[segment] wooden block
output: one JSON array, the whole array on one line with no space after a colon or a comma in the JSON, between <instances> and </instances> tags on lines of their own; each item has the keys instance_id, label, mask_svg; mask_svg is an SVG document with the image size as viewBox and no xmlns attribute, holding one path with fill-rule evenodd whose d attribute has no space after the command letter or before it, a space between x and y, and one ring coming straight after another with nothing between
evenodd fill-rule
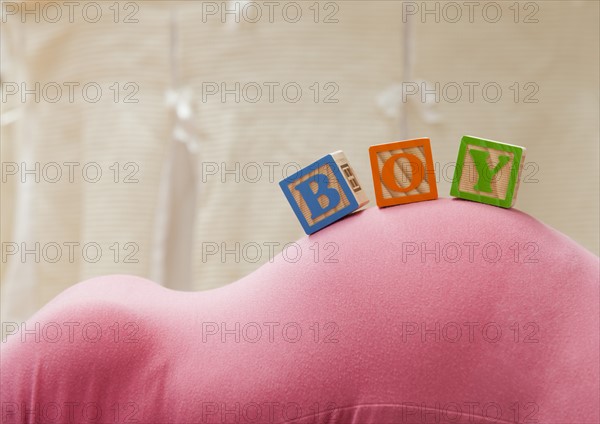
<instances>
[{"instance_id":1,"label":"wooden block","mask_svg":"<svg viewBox=\"0 0 600 424\"><path fill-rule=\"evenodd\" d=\"M429 138L421 138L371 146L369 150L377 206L382 207L421 201L437 199L438 195L430 142Z\"/></svg>"},{"instance_id":2,"label":"wooden block","mask_svg":"<svg viewBox=\"0 0 600 424\"><path fill-rule=\"evenodd\" d=\"M342 151L332 153L281 181L280 185L301 224L306 234L312 234L317 231L366 205L368 201L366 195Z\"/></svg>"},{"instance_id":3,"label":"wooden block","mask_svg":"<svg viewBox=\"0 0 600 424\"><path fill-rule=\"evenodd\" d=\"M507 208L512 207L516 200L520 177L525 158L526 149L522 147L469 136L464 136L461 141L456 167L450 193L452 196L496 206Z\"/></svg>"}]
</instances>

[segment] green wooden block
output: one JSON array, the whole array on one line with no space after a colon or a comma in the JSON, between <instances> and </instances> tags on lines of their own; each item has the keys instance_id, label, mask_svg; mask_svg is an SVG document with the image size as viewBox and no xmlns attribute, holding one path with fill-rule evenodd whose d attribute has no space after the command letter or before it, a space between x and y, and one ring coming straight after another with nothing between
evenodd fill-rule
<instances>
[{"instance_id":1,"label":"green wooden block","mask_svg":"<svg viewBox=\"0 0 600 424\"><path fill-rule=\"evenodd\" d=\"M512 207L515 202L524 161L526 149L522 147L465 135L461 141L453 180L450 193L451 196L506 208Z\"/></svg>"}]
</instances>

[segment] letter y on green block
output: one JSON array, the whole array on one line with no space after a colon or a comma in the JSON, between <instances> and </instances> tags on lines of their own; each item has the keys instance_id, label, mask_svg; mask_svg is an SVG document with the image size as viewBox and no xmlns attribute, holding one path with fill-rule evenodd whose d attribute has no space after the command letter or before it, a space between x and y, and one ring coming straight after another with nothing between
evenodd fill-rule
<instances>
[{"instance_id":1,"label":"letter y on green block","mask_svg":"<svg viewBox=\"0 0 600 424\"><path fill-rule=\"evenodd\" d=\"M492 193L491 182L496 175L510 160L510 156L499 156L499 161L493 169L489 167L487 160L490 155L488 151L470 150L469 152L476 166L478 174L478 180L473 188L474 190L488 193Z\"/></svg>"},{"instance_id":2,"label":"letter y on green block","mask_svg":"<svg viewBox=\"0 0 600 424\"><path fill-rule=\"evenodd\" d=\"M464 136L461 141L453 180L450 194L455 197L510 209L515 202L518 184L525 157L525 148L519 146L507 144L470 136ZM472 171L475 167L478 175L474 185Z\"/></svg>"}]
</instances>

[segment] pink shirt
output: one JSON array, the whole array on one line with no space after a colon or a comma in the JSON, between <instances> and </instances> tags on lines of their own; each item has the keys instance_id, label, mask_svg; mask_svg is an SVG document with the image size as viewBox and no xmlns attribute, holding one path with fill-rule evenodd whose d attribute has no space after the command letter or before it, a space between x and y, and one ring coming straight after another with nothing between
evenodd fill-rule
<instances>
[{"instance_id":1,"label":"pink shirt","mask_svg":"<svg viewBox=\"0 0 600 424\"><path fill-rule=\"evenodd\" d=\"M2 344L1 383L2 423L95 423L366 423L590 423L599 423L599 259L563 235L523 213L466 201L444 199L381 209L369 208L301 240L248 277L219 289L203 292L176 292L134 276L107 276L85 281L63 292L23 325L4 323L4 331L15 334Z\"/></svg>"}]
</instances>

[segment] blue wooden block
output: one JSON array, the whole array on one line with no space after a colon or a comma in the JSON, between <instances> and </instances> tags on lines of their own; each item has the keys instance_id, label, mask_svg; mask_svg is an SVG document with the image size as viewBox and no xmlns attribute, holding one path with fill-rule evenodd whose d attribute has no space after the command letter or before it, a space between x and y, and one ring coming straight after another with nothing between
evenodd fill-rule
<instances>
[{"instance_id":1,"label":"blue wooden block","mask_svg":"<svg viewBox=\"0 0 600 424\"><path fill-rule=\"evenodd\" d=\"M298 218L306 234L312 234L328 225L361 208L368 203L366 195L342 151L338 151L324 157L283 180L279 183L294 212Z\"/></svg>"}]
</instances>

